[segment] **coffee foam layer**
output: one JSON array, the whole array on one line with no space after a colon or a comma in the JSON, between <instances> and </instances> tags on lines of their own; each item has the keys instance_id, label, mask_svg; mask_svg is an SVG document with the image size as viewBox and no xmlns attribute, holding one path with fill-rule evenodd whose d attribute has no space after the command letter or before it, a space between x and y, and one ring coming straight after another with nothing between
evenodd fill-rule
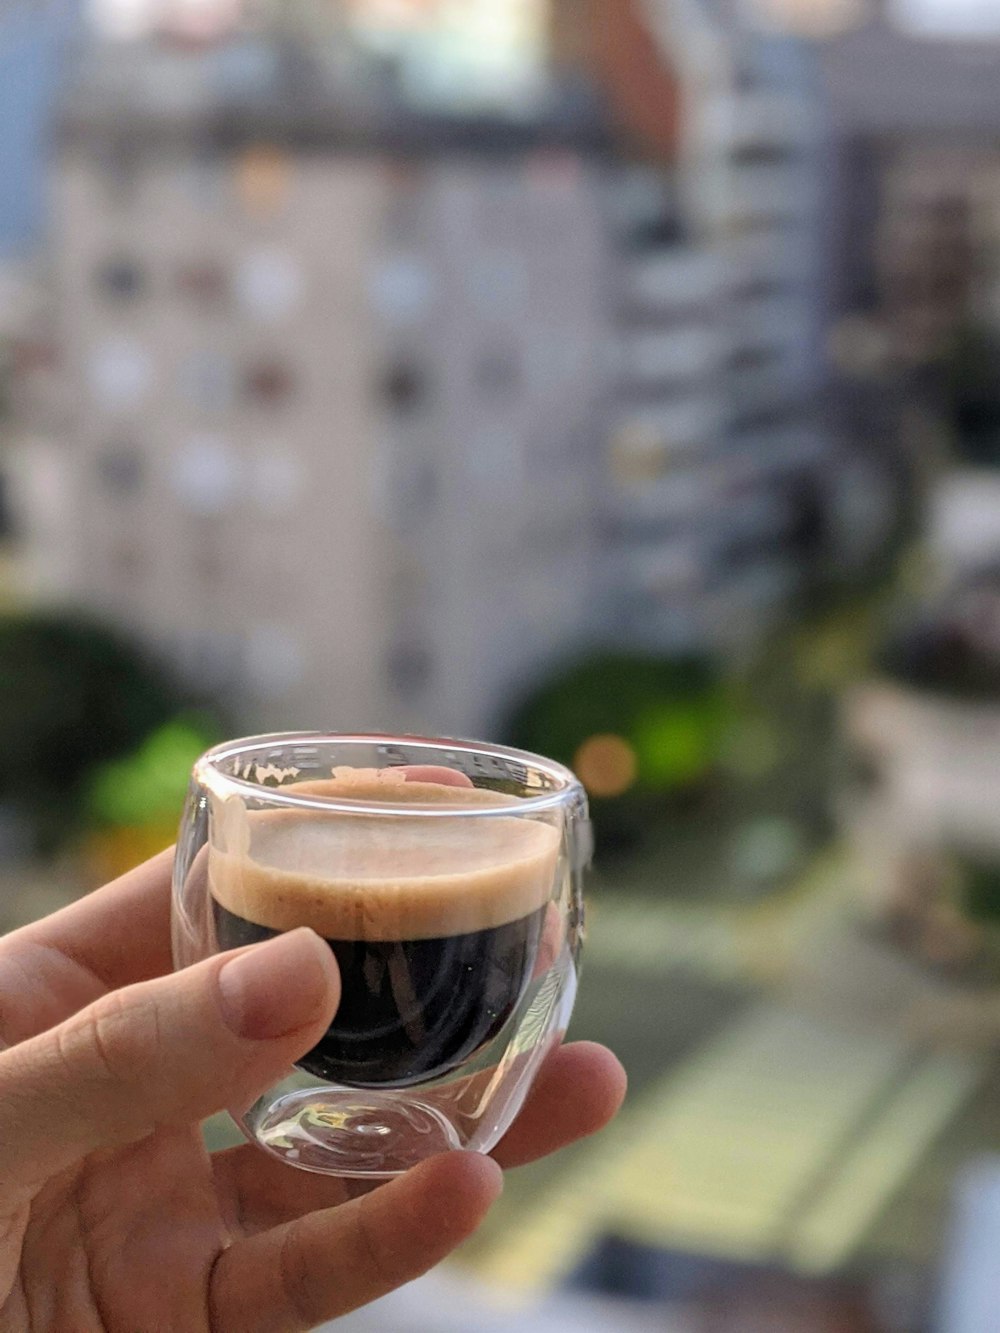
<instances>
[{"instance_id":1,"label":"coffee foam layer","mask_svg":"<svg viewBox=\"0 0 1000 1333\"><path fill-rule=\"evenodd\" d=\"M210 849L209 877L212 894L222 908L262 927L280 931L306 925L328 939L383 941L439 938L495 928L539 910L553 894L560 842L558 829L535 820L510 816L470 817L457 811L485 805L519 805L517 798L477 789L425 782L391 782L357 771L327 780L296 784L288 789L300 794L369 802L456 806L456 817L373 816L290 810L243 813L243 837Z\"/></svg>"}]
</instances>

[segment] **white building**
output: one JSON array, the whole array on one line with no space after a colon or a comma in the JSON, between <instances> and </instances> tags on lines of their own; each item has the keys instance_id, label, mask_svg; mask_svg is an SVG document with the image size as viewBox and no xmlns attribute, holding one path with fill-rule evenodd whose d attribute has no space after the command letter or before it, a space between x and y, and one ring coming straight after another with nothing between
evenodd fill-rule
<instances>
[{"instance_id":1,"label":"white building","mask_svg":"<svg viewBox=\"0 0 1000 1333\"><path fill-rule=\"evenodd\" d=\"M796 538L796 487L823 451L808 414L814 382L812 200L816 123L788 51L775 63L751 45L749 74L736 58L746 45L732 18L699 0L634 0L631 38L660 61L656 95L678 102L677 149L643 156L589 111L586 57L582 95L546 97L519 118L419 114L375 66L359 81L342 59L306 60L301 41L232 41L192 57L158 43L97 51L68 107L55 187L55 288L73 419L66 455L78 499L72 596L144 637L206 695L223 695L245 726L402 726L469 734L494 730L509 703L551 664L598 640L650 650L725 650L753 642L782 614L808 566ZM610 95L636 105L636 88L618 87Z\"/></svg>"},{"instance_id":2,"label":"white building","mask_svg":"<svg viewBox=\"0 0 1000 1333\"><path fill-rule=\"evenodd\" d=\"M421 727L464 735L490 730L509 695L590 631L595 547L596 440L603 334L600 306L606 252L587 128L392 119L378 100L340 97L303 59L277 46L247 42L193 59L157 46L94 59L67 116L57 180L55 252L62 341L77 407L68 449L79 504L73 598L135 631L178 665L191 685L230 701L244 726Z\"/></svg>"}]
</instances>

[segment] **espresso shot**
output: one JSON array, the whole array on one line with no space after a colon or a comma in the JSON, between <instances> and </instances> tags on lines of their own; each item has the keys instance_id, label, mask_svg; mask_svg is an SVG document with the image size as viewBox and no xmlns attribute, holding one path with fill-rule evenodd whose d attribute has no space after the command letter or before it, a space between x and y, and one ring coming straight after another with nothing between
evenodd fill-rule
<instances>
[{"instance_id":1,"label":"espresso shot","mask_svg":"<svg viewBox=\"0 0 1000 1333\"><path fill-rule=\"evenodd\" d=\"M299 1063L300 1068L327 1081L357 1087L402 1087L434 1079L456 1068L499 1033L516 1009L533 974L558 867L559 835L550 824L512 816L468 817L474 806L505 802L494 792L426 782L388 783L358 770L324 781L297 785L294 790L331 799L456 807L456 819L442 811L434 817L340 815L332 820L315 810L249 813L249 850L242 855L212 849L209 872L215 929L220 949L237 948L304 925L326 938L341 971L342 997L335 1019L322 1040Z\"/></svg>"}]
</instances>

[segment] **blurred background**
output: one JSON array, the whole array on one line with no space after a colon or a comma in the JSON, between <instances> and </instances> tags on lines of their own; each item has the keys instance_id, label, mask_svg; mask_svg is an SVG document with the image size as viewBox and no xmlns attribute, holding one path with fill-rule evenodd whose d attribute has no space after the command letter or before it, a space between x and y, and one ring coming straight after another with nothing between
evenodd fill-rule
<instances>
[{"instance_id":1,"label":"blurred background","mask_svg":"<svg viewBox=\"0 0 1000 1333\"><path fill-rule=\"evenodd\" d=\"M3 0L0 4L0 736L0 930L51 910L171 841L192 759L227 734L300 728L392 729L508 740L573 764L591 793L598 838L586 966L574 1034L612 1043L632 1077L627 1110L608 1134L511 1180L486 1229L447 1269L342 1326L416 1333L505 1329L686 1333L993 1333L1000 1324L1000 128L1000 12L993 0Z\"/></svg>"}]
</instances>

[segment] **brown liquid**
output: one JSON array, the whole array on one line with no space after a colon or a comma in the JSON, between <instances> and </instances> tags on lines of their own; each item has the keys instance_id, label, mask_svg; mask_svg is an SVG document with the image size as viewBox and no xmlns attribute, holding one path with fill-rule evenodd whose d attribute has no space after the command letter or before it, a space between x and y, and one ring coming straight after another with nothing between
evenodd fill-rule
<instances>
[{"instance_id":1,"label":"brown liquid","mask_svg":"<svg viewBox=\"0 0 1000 1333\"><path fill-rule=\"evenodd\" d=\"M554 889L559 839L553 827L523 818L371 817L284 811L248 815L249 850L242 855L212 850L209 871L218 944L228 950L304 924L326 938L339 963L342 987L341 1005L325 1037L299 1062L303 1069L327 1080L359 1086L400 1086L428 1080L456 1067L501 1030L522 997L535 964L547 905ZM421 783L406 783L406 803L497 804L496 794ZM332 797L347 793L336 782L312 788ZM354 783L349 794L357 799L373 799ZM404 789L378 795L397 803Z\"/></svg>"}]
</instances>

